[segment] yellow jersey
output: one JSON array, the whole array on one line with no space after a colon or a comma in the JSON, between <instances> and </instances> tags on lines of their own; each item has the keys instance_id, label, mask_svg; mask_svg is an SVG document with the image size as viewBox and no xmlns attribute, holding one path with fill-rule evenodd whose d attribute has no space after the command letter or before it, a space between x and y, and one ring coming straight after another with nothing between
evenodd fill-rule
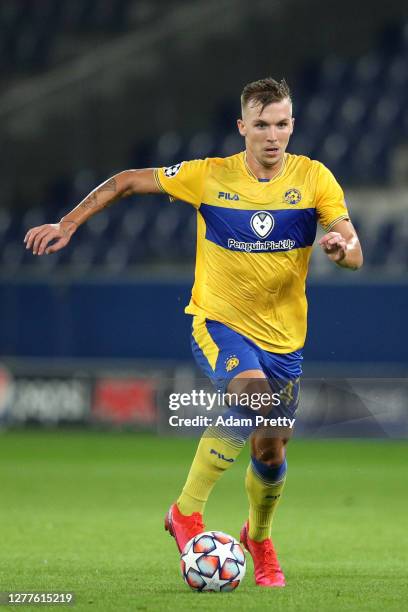
<instances>
[{"instance_id":1,"label":"yellow jersey","mask_svg":"<svg viewBox=\"0 0 408 612\"><path fill-rule=\"evenodd\" d=\"M317 220L328 231L338 221L349 218L342 190L332 174L322 163L303 156L285 154L281 172L270 180L257 178L247 165L245 151L226 158L211 158L188 161L155 170L157 185L174 200L181 200L190 204L197 210L197 243L195 279L190 302L186 309L186 313L221 322L248 338L264 350L279 353L290 353L303 347L307 329L307 302L305 292L305 284L312 247L316 234Z\"/></svg>"}]
</instances>

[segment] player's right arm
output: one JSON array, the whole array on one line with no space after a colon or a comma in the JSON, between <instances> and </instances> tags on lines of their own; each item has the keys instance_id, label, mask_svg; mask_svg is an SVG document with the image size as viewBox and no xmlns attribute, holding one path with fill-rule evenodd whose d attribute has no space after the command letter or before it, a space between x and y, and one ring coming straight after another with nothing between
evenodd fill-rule
<instances>
[{"instance_id":1,"label":"player's right arm","mask_svg":"<svg viewBox=\"0 0 408 612\"><path fill-rule=\"evenodd\" d=\"M163 193L155 178L154 169L141 169L139 170L129 170L118 173L97 187L89 194L72 210L57 223L47 224L32 228L28 231L24 239L27 249L32 249L33 253L39 255L48 254L58 251L67 245L78 227L95 214L101 211L122 198L135 194ZM51 241L56 241L52 245L48 246Z\"/></svg>"}]
</instances>

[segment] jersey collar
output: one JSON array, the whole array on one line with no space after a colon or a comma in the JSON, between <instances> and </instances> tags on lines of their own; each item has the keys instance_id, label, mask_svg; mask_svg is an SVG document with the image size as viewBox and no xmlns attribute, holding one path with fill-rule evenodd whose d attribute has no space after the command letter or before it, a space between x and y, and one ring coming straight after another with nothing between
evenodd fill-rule
<instances>
[{"instance_id":1,"label":"jersey collar","mask_svg":"<svg viewBox=\"0 0 408 612\"><path fill-rule=\"evenodd\" d=\"M283 161L282 166L278 174L268 181L259 181L258 177L256 176L249 166L247 160L246 151L243 151L243 160L245 168L250 177L261 183L267 183L265 182L271 183L273 182L282 176L286 168L287 162L287 153L284 154L284 158Z\"/></svg>"}]
</instances>

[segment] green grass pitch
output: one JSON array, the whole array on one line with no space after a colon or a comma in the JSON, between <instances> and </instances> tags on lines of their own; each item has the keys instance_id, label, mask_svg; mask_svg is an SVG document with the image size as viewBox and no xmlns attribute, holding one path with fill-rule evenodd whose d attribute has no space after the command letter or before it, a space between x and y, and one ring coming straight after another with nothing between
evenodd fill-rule
<instances>
[{"instance_id":1,"label":"green grass pitch","mask_svg":"<svg viewBox=\"0 0 408 612\"><path fill-rule=\"evenodd\" d=\"M181 579L175 543L163 529L163 516L182 485L195 448L195 441L124 433L19 431L0 433L0 591L74 591L76 596L75 610L119 611L160 610L276 610L289 611L402 610L408 600L407 509L407 444L402 442L292 440L288 455L289 470L286 490L274 523L274 541L289 584L285 589L271 590L254 586L250 559L245 580L237 591L229 594L192 593ZM237 536L248 509L243 480L249 453L247 449L216 488L208 504L205 519L208 528L223 530ZM16 609L34 609L25 605Z\"/></svg>"}]
</instances>

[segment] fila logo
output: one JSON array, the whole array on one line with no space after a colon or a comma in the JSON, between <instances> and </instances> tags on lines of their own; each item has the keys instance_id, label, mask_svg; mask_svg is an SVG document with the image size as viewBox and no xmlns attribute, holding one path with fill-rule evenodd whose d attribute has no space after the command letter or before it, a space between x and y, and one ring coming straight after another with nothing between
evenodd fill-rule
<instances>
[{"instance_id":1,"label":"fila logo","mask_svg":"<svg viewBox=\"0 0 408 612\"><path fill-rule=\"evenodd\" d=\"M234 459L232 458L226 458L223 454L219 453L214 449L211 449L210 454L214 454L218 456L218 458L223 460L227 462L234 462Z\"/></svg>"},{"instance_id":2,"label":"fila logo","mask_svg":"<svg viewBox=\"0 0 408 612\"><path fill-rule=\"evenodd\" d=\"M219 192L218 194L218 198L232 201L237 201L239 200L239 196L237 194L233 194L226 192Z\"/></svg>"}]
</instances>

